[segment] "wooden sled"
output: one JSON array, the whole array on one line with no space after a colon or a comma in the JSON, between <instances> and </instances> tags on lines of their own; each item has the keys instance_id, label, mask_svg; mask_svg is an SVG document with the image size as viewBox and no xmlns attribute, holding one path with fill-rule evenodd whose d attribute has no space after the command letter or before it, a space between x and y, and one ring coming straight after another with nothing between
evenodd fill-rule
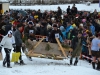
<instances>
[{"instance_id":1,"label":"wooden sled","mask_svg":"<svg viewBox=\"0 0 100 75\"><path fill-rule=\"evenodd\" d=\"M45 36L42 36L41 40L37 41L39 42L35 41L33 43L33 48L31 50L28 48L27 47L28 51L28 52L25 53L27 56L34 57L47 58L59 60L66 59L67 57L67 52L72 51L72 49L71 48L67 49L63 48L58 38L56 38L57 43L43 42L42 42L45 38ZM39 37L41 36L36 36Z\"/></svg>"}]
</instances>

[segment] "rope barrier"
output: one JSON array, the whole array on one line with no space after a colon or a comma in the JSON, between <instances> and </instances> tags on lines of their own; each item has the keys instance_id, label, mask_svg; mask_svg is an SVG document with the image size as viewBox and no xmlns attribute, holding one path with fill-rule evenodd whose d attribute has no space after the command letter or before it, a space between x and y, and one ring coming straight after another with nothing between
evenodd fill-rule
<instances>
[{"instance_id":1,"label":"rope barrier","mask_svg":"<svg viewBox=\"0 0 100 75\"><path fill-rule=\"evenodd\" d=\"M93 59L87 56L83 55L82 56L82 57L86 58L92 61ZM96 62L98 61L97 59Z\"/></svg>"},{"instance_id":2,"label":"rope barrier","mask_svg":"<svg viewBox=\"0 0 100 75\"><path fill-rule=\"evenodd\" d=\"M90 60L94 60L93 59L87 56L83 55L81 56Z\"/></svg>"}]
</instances>

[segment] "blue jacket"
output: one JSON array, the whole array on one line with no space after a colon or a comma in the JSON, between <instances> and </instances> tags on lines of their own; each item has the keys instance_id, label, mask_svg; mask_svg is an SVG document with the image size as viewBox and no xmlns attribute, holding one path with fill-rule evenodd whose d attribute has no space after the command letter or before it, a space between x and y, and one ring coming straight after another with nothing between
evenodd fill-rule
<instances>
[{"instance_id":1,"label":"blue jacket","mask_svg":"<svg viewBox=\"0 0 100 75\"><path fill-rule=\"evenodd\" d=\"M95 28L92 24L90 27L90 31L92 32L92 35L95 35Z\"/></svg>"},{"instance_id":2,"label":"blue jacket","mask_svg":"<svg viewBox=\"0 0 100 75\"><path fill-rule=\"evenodd\" d=\"M71 26L72 25L66 27L66 32L69 32Z\"/></svg>"},{"instance_id":3,"label":"blue jacket","mask_svg":"<svg viewBox=\"0 0 100 75\"><path fill-rule=\"evenodd\" d=\"M63 31L62 33L63 37L60 36L60 41L63 42L64 42L64 41L66 38L66 31Z\"/></svg>"}]
</instances>

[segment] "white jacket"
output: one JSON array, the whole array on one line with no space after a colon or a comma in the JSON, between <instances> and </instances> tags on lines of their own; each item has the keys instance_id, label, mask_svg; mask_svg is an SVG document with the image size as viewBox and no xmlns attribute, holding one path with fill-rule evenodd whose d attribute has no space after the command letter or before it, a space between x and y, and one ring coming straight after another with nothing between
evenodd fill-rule
<instances>
[{"instance_id":1,"label":"white jacket","mask_svg":"<svg viewBox=\"0 0 100 75\"><path fill-rule=\"evenodd\" d=\"M5 35L1 42L1 46L3 46L5 48L12 49L13 48L12 44L15 44L15 39L13 35L11 38L6 35L6 37Z\"/></svg>"}]
</instances>

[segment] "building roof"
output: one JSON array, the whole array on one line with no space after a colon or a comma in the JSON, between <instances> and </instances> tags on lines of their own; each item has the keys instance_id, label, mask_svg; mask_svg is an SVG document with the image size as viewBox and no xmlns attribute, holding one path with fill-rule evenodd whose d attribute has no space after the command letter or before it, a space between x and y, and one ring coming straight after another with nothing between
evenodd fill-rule
<instances>
[{"instance_id":1,"label":"building roof","mask_svg":"<svg viewBox=\"0 0 100 75\"><path fill-rule=\"evenodd\" d=\"M6 0L0 0L0 3L8 3L10 1Z\"/></svg>"}]
</instances>

